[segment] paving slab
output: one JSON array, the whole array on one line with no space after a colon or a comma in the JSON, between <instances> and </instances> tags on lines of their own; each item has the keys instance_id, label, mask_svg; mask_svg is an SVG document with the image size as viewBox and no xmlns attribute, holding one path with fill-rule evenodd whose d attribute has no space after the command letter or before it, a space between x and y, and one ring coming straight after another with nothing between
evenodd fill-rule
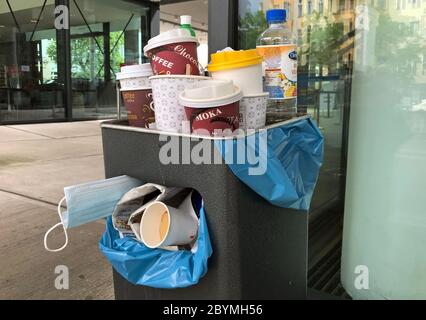
<instances>
[{"instance_id":1,"label":"paving slab","mask_svg":"<svg viewBox=\"0 0 426 320\"><path fill-rule=\"evenodd\" d=\"M0 255L0 299L113 299L112 272L108 263L98 249L98 242L104 230L104 223L95 222L69 230L69 244L66 249L58 253L50 253L45 250L43 244L44 234L49 227L57 223L59 219L56 210L53 206L45 205L22 197L0 192ZM66 266L69 271L69 290L58 290L55 286L55 279L59 275L55 273L55 268L61 265ZM50 246L54 248L62 245L64 240L63 232L59 229L52 233L49 239Z\"/></svg>"},{"instance_id":2,"label":"paving slab","mask_svg":"<svg viewBox=\"0 0 426 320\"><path fill-rule=\"evenodd\" d=\"M3 142L9 142L20 141L31 140L50 139L47 137L40 136L32 133L14 129L15 128L11 128L4 126L0 126L0 143Z\"/></svg>"},{"instance_id":3,"label":"paving slab","mask_svg":"<svg viewBox=\"0 0 426 320\"><path fill-rule=\"evenodd\" d=\"M99 251L98 242L104 230L104 224L102 220L69 230L69 246L61 253L50 253L45 250L43 244L44 233L53 225L59 221L55 204L63 197L63 187L104 178L104 171L100 127L100 121L22 125L14 126L0 126L0 271L0 299L113 299L112 271L109 264ZM58 290L55 286L55 268L59 265L66 265L69 271L69 290ZM64 239L63 233L59 227L51 236L49 242L52 247L61 246Z\"/></svg>"},{"instance_id":4,"label":"paving slab","mask_svg":"<svg viewBox=\"0 0 426 320\"><path fill-rule=\"evenodd\" d=\"M97 155L102 155L102 141L100 135L95 135L93 136L79 137L63 139L47 139L35 141L31 140L8 142L0 142L0 170L10 169L8 168L11 166L31 165L32 162L47 161L53 161L65 159L78 158Z\"/></svg>"},{"instance_id":5,"label":"paving slab","mask_svg":"<svg viewBox=\"0 0 426 320\"><path fill-rule=\"evenodd\" d=\"M103 155L96 155L78 158L68 158L60 160L39 162L34 162L28 165L12 166L0 169L0 190L12 192L43 201L53 203L57 203L63 196L63 187L74 185L104 178Z\"/></svg>"},{"instance_id":6,"label":"paving slab","mask_svg":"<svg viewBox=\"0 0 426 320\"><path fill-rule=\"evenodd\" d=\"M95 121L71 122L50 123L46 124L37 124L15 125L7 126L10 128L28 133L36 134L40 136L45 137L59 139L65 138L86 136L93 135L100 135L101 131L100 126L101 120L97 120Z\"/></svg>"}]
</instances>

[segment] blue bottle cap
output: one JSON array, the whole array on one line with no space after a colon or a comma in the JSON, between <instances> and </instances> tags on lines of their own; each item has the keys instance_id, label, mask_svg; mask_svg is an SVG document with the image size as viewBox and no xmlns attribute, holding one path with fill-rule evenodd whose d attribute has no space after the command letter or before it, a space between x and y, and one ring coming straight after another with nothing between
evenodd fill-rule
<instances>
[{"instance_id":1,"label":"blue bottle cap","mask_svg":"<svg viewBox=\"0 0 426 320\"><path fill-rule=\"evenodd\" d=\"M286 10L282 9L271 9L266 12L266 19L268 23L273 22L285 22L286 20Z\"/></svg>"}]
</instances>

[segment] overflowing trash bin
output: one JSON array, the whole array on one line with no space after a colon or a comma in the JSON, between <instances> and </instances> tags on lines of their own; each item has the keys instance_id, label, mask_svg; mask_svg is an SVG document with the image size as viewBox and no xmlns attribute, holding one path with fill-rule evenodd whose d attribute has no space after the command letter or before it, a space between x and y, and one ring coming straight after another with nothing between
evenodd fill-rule
<instances>
[{"instance_id":1,"label":"overflowing trash bin","mask_svg":"<svg viewBox=\"0 0 426 320\"><path fill-rule=\"evenodd\" d=\"M125 175L137 178L142 182L197 190L203 198L205 218L208 228L213 253L208 262L208 272L195 284L184 288L168 289L144 285L135 285L120 272L114 271L114 286L116 299L265 299L306 298L308 216L306 207L311 197L322 160L322 137L309 118L305 117L264 129L267 138L269 135L269 158L281 165L272 164L265 180L265 175L258 175L264 185L257 189L256 185L244 182L245 174L238 176L238 164L234 168L225 163L227 144L231 143L238 147L235 138L230 138L228 142L212 137L191 136L183 134L168 134L160 131L131 127L124 121L103 122L102 132L106 177ZM177 143L181 151L176 163L166 162L159 158L172 143ZM205 163L192 163L185 156L199 150L201 144L212 153L204 157ZM270 136L281 134L281 143L276 143L277 139ZM287 175L287 182L277 180L274 188L274 179L280 179ZM222 158L223 164L213 163Z\"/></svg>"},{"instance_id":2,"label":"overflowing trash bin","mask_svg":"<svg viewBox=\"0 0 426 320\"><path fill-rule=\"evenodd\" d=\"M213 55L209 68L212 77L204 76L197 59L197 42L189 25L168 31L150 40L143 50L151 65L123 66L118 76L129 120L101 123L106 180L66 188L63 201L67 201L67 211L63 213L59 203L58 210L61 221L46 234L45 240L51 230L61 225L65 229L101 218L107 218L106 229L98 247L113 267L115 295L117 299L293 299L306 297L308 233L308 211L323 158L323 137L315 124L308 115L279 113L285 118L274 117L274 123L265 123L270 102L262 84L262 56L255 50L234 51L230 47ZM275 69L272 81L279 86L287 83L285 72L294 71L296 52L290 51L291 68ZM294 89L285 99L295 99L296 93ZM275 111L281 104L275 101L272 105ZM290 83L295 88L297 80Z\"/></svg>"}]
</instances>

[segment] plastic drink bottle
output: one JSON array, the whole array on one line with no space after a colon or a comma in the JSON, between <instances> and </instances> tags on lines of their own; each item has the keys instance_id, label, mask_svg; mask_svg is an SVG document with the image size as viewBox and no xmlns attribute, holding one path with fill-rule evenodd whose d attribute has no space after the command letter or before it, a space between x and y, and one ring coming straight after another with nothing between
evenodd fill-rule
<instances>
[{"instance_id":1,"label":"plastic drink bottle","mask_svg":"<svg viewBox=\"0 0 426 320\"><path fill-rule=\"evenodd\" d=\"M264 90L269 93L269 101L267 111L267 123L277 122L289 119L297 114L297 63L296 42L292 34L286 24L286 10L280 9L267 10L266 17L269 27L257 38L257 50L260 55L264 57L263 68L264 86Z\"/></svg>"},{"instance_id":2,"label":"plastic drink bottle","mask_svg":"<svg viewBox=\"0 0 426 320\"><path fill-rule=\"evenodd\" d=\"M192 21L192 17L188 15L182 15L184 16L180 16L181 26L182 29L185 29L189 31L191 35L191 36L196 36L196 34L194 30L191 25Z\"/></svg>"}]
</instances>

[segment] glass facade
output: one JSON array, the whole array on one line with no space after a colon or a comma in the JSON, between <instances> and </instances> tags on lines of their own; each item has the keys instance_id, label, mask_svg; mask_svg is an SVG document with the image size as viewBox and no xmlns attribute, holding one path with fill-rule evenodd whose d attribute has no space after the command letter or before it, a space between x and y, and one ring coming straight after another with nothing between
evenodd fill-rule
<instances>
[{"instance_id":1,"label":"glass facade","mask_svg":"<svg viewBox=\"0 0 426 320\"><path fill-rule=\"evenodd\" d=\"M344 214L343 245L336 245L336 254L323 254L322 259L330 262L318 278L308 276L309 285L339 282L340 276L344 287L353 298L386 299L414 299L425 298L426 278L423 271L426 267L426 258L421 245L426 242L426 224L423 194L426 189L426 71L426 2L418 0L312 0L239 0L239 48L254 48L257 35L266 28L264 12L273 7L290 7L289 23L298 40L299 54L299 71L298 106L307 110L317 122L325 138L325 158L312 205L312 213L329 211L334 200L343 205L337 209L340 216ZM370 279L368 290L361 290L356 280L361 270L367 270ZM333 246L332 237L325 241L321 249L324 253ZM340 218L323 223L342 228ZM341 274L339 261L329 260L331 256L340 257L340 249L342 253Z\"/></svg>"},{"instance_id":2,"label":"glass facade","mask_svg":"<svg viewBox=\"0 0 426 320\"><path fill-rule=\"evenodd\" d=\"M65 119L65 113L63 99L64 93L63 88L57 81L58 58L56 50L50 50L50 44L58 41L54 24L54 0L47 1L43 7L44 1L22 1L0 1L0 121L5 122L58 119Z\"/></svg>"},{"instance_id":3,"label":"glass facade","mask_svg":"<svg viewBox=\"0 0 426 320\"><path fill-rule=\"evenodd\" d=\"M354 33L349 30L349 26L354 24L355 18L353 10L343 11L342 0L336 0L329 2L321 0L298 0L290 1L270 0L266 1L252 0L239 0L238 46L242 49L255 48L257 36L267 28L265 13L270 8L289 8L288 17L288 23L294 35L299 49L298 78L298 111L307 112L316 120L325 138L325 159L311 207L312 212L342 200L344 191L344 180L346 160L345 153L347 122L350 103L350 95ZM336 13L342 8L341 14Z\"/></svg>"},{"instance_id":4,"label":"glass facade","mask_svg":"<svg viewBox=\"0 0 426 320\"><path fill-rule=\"evenodd\" d=\"M117 1L111 0L81 0L71 2L70 10L71 36L71 72L73 117L77 119L94 118L110 118L116 116L116 101L115 78L120 69L120 65L142 63L142 25L141 18L145 13L144 9L136 5L125 3L117 5Z\"/></svg>"},{"instance_id":5,"label":"glass facade","mask_svg":"<svg viewBox=\"0 0 426 320\"><path fill-rule=\"evenodd\" d=\"M144 5L126 1L106 0L73 0L69 1L39 0L0 1L0 123L108 118L117 116L117 95L115 87L115 75L123 64L142 63L142 43L149 35L148 8ZM69 38L66 30L55 28L55 7L65 3L69 8ZM67 47L70 47L71 64L71 74L64 69ZM71 86L65 86L68 81Z\"/></svg>"}]
</instances>

